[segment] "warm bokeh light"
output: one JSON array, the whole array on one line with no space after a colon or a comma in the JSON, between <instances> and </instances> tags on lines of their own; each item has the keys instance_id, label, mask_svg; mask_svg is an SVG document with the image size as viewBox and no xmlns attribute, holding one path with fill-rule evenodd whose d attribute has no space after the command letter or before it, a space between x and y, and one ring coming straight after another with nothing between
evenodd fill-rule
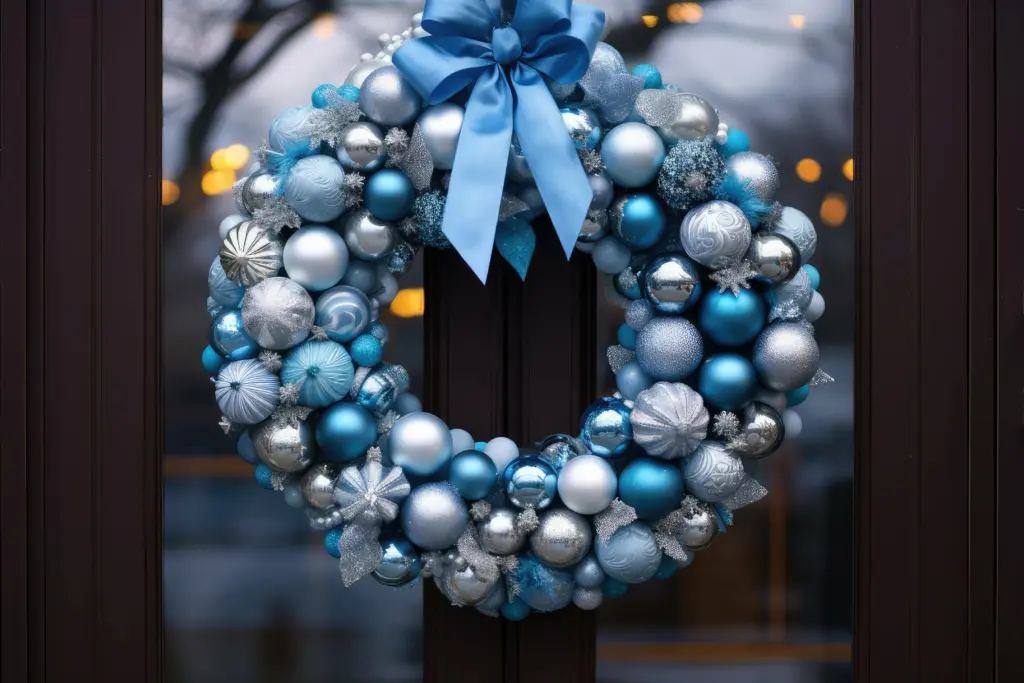
<instances>
[{"instance_id":1,"label":"warm bokeh light","mask_svg":"<svg viewBox=\"0 0 1024 683\"><path fill-rule=\"evenodd\" d=\"M230 169L215 169L205 173L202 179L202 190L204 194L211 196L220 195L231 191L232 187L236 180L236 176L234 170Z\"/></svg>"},{"instance_id":2,"label":"warm bokeh light","mask_svg":"<svg viewBox=\"0 0 1024 683\"><path fill-rule=\"evenodd\" d=\"M329 13L325 13L316 17L312 23L312 27L313 35L318 38L327 38L334 35L336 27L336 15Z\"/></svg>"},{"instance_id":3,"label":"warm bokeh light","mask_svg":"<svg viewBox=\"0 0 1024 683\"><path fill-rule=\"evenodd\" d=\"M401 289L390 306L391 312L398 317L403 318L412 318L424 315L425 307L425 293L423 288Z\"/></svg>"},{"instance_id":4,"label":"warm bokeh light","mask_svg":"<svg viewBox=\"0 0 1024 683\"><path fill-rule=\"evenodd\" d=\"M852 158L844 162L842 169L843 174L848 180L853 181L854 179L854 161Z\"/></svg>"},{"instance_id":5,"label":"warm bokeh light","mask_svg":"<svg viewBox=\"0 0 1024 683\"><path fill-rule=\"evenodd\" d=\"M642 18L643 23L649 28L654 28L659 22L659 17L655 15L644 15Z\"/></svg>"},{"instance_id":6,"label":"warm bokeh light","mask_svg":"<svg viewBox=\"0 0 1024 683\"><path fill-rule=\"evenodd\" d=\"M802 30L805 26L805 16L799 14L789 15L789 22L792 28L796 30Z\"/></svg>"},{"instance_id":7,"label":"warm bokeh light","mask_svg":"<svg viewBox=\"0 0 1024 683\"><path fill-rule=\"evenodd\" d=\"M239 170L245 167L248 163L250 159L250 149L244 145L236 143L226 148L225 151L229 167L234 170Z\"/></svg>"},{"instance_id":8,"label":"warm bokeh light","mask_svg":"<svg viewBox=\"0 0 1024 683\"><path fill-rule=\"evenodd\" d=\"M820 163L813 159L806 158L799 161L796 166L796 172L799 178L805 182L810 183L817 182L821 177L822 171Z\"/></svg>"},{"instance_id":9,"label":"warm bokeh light","mask_svg":"<svg viewBox=\"0 0 1024 683\"><path fill-rule=\"evenodd\" d=\"M821 220L827 225L831 227L838 227L845 221L848 210L848 203L846 198L843 194L833 192L828 194L822 203L820 211Z\"/></svg>"},{"instance_id":10,"label":"warm bokeh light","mask_svg":"<svg viewBox=\"0 0 1024 683\"><path fill-rule=\"evenodd\" d=\"M696 23L700 22L703 16L703 9L697 2L683 2L681 3L674 3L669 6L667 12L668 20L674 23Z\"/></svg>"},{"instance_id":11,"label":"warm bokeh light","mask_svg":"<svg viewBox=\"0 0 1024 683\"><path fill-rule=\"evenodd\" d=\"M161 198L163 206L168 206L173 204L180 198L180 189L177 183L171 180L163 179L161 186Z\"/></svg>"},{"instance_id":12,"label":"warm bokeh light","mask_svg":"<svg viewBox=\"0 0 1024 683\"><path fill-rule=\"evenodd\" d=\"M211 156L209 161L211 169L216 171L227 170L232 170L230 166L226 149L217 149Z\"/></svg>"}]
</instances>

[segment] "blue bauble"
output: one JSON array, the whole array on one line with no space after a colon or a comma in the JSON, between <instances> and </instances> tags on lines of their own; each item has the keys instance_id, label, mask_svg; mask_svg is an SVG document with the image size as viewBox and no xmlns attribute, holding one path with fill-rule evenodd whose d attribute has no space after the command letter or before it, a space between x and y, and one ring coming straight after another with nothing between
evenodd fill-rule
<instances>
[{"instance_id":1,"label":"blue bauble","mask_svg":"<svg viewBox=\"0 0 1024 683\"><path fill-rule=\"evenodd\" d=\"M214 259L209 270L208 275L209 294L212 299L222 306L230 308L239 308L246 290L244 286L237 282L230 280L224 270L219 256Z\"/></svg>"},{"instance_id":2,"label":"blue bauble","mask_svg":"<svg viewBox=\"0 0 1024 683\"><path fill-rule=\"evenodd\" d=\"M416 197L416 192L411 180L403 172L393 169L385 169L376 173L369 178L366 184L364 198L365 207L372 215L381 220L388 221L397 221L407 217L413 208Z\"/></svg>"},{"instance_id":3,"label":"blue bauble","mask_svg":"<svg viewBox=\"0 0 1024 683\"><path fill-rule=\"evenodd\" d=\"M817 268L809 264L805 264L801 267L807 273L810 278L812 288L815 290L819 289L821 281L821 275Z\"/></svg>"},{"instance_id":4,"label":"blue bauble","mask_svg":"<svg viewBox=\"0 0 1024 683\"><path fill-rule=\"evenodd\" d=\"M515 574L520 586L520 597L530 608L539 612L552 612L563 608L571 604L573 588L573 574L569 571L551 568L541 563L532 555L521 558L520 565Z\"/></svg>"},{"instance_id":5,"label":"blue bauble","mask_svg":"<svg viewBox=\"0 0 1024 683\"><path fill-rule=\"evenodd\" d=\"M631 350L635 349L637 337L637 332L630 327L625 322L617 329L617 339L620 345Z\"/></svg>"},{"instance_id":6,"label":"blue bauble","mask_svg":"<svg viewBox=\"0 0 1024 683\"><path fill-rule=\"evenodd\" d=\"M808 398L810 391L810 385L805 385L801 387L785 394L787 406L790 408L795 407L803 403Z\"/></svg>"},{"instance_id":7,"label":"blue bauble","mask_svg":"<svg viewBox=\"0 0 1024 683\"><path fill-rule=\"evenodd\" d=\"M746 133L739 129L732 127L729 131L727 140L725 144L721 145L721 152L723 156L727 158L738 153L750 151L750 142Z\"/></svg>"},{"instance_id":8,"label":"blue bauble","mask_svg":"<svg viewBox=\"0 0 1024 683\"><path fill-rule=\"evenodd\" d=\"M273 477L274 472L271 468L261 462L256 468L254 472L254 476L257 483L260 487L266 490L274 490Z\"/></svg>"},{"instance_id":9,"label":"blue bauble","mask_svg":"<svg viewBox=\"0 0 1024 683\"><path fill-rule=\"evenodd\" d=\"M605 457L622 454L632 441L632 428L630 422L630 410L622 400L611 398L604 398L587 408L581 419L581 433L580 438L593 454Z\"/></svg>"},{"instance_id":10,"label":"blue bauble","mask_svg":"<svg viewBox=\"0 0 1024 683\"><path fill-rule=\"evenodd\" d=\"M335 404L322 413L317 423L316 432L316 439L322 453L322 460L337 462L350 462L363 457L368 449L376 443L378 434L376 421L371 413L364 408L353 403L344 402Z\"/></svg>"},{"instance_id":11,"label":"blue bauble","mask_svg":"<svg viewBox=\"0 0 1024 683\"><path fill-rule=\"evenodd\" d=\"M638 395L643 391L650 388L655 383L653 378L646 374L635 360L624 366L616 375L617 388L625 400L635 400Z\"/></svg>"},{"instance_id":12,"label":"blue bauble","mask_svg":"<svg viewBox=\"0 0 1024 683\"><path fill-rule=\"evenodd\" d=\"M352 343L350 349L350 353L353 361L361 367L372 368L381 362L383 355L383 344L374 335L364 334L355 339Z\"/></svg>"},{"instance_id":13,"label":"blue bauble","mask_svg":"<svg viewBox=\"0 0 1024 683\"><path fill-rule=\"evenodd\" d=\"M607 133L601 148L602 157L608 174L615 183L626 188L637 188L647 186L655 180L666 157L665 145L660 135L652 128L643 123L623 123Z\"/></svg>"},{"instance_id":14,"label":"blue bauble","mask_svg":"<svg viewBox=\"0 0 1024 683\"><path fill-rule=\"evenodd\" d=\"M423 411L423 407L422 403L418 397L411 393L401 393L396 399L392 408L402 416ZM472 442L464 449L460 449L456 452L461 452L461 450L467 450L472 447ZM458 430L452 430L453 432Z\"/></svg>"},{"instance_id":15,"label":"blue bauble","mask_svg":"<svg viewBox=\"0 0 1024 683\"><path fill-rule=\"evenodd\" d=\"M466 500L473 501L484 499L490 494L494 487L497 475L497 469L490 457L480 451L468 450L454 457L450 463L449 468L448 481Z\"/></svg>"},{"instance_id":16,"label":"blue bauble","mask_svg":"<svg viewBox=\"0 0 1024 683\"><path fill-rule=\"evenodd\" d=\"M753 398L758 386L756 370L748 359L740 355L727 353L714 355L706 361L702 367L698 384L698 391L707 402L724 410L738 410L746 406Z\"/></svg>"},{"instance_id":17,"label":"blue bauble","mask_svg":"<svg viewBox=\"0 0 1024 683\"><path fill-rule=\"evenodd\" d=\"M384 537L380 541L383 553L383 558L380 565L372 574L373 578L383 585L391 587L400 587L410 583L418 578L421 567L421 563L418 551L408 539L398 533Z\"/></svg>"},{"instance_id":18,"label":"blue bauble","mask_svg":"<svg viewBox=\"0 0 1024 683\"><path fill-rule=\"evenodd\" d=\"M315 324L324 329L331 340L338 342L350 342L363 333L370 324L372 316L372 306L368 297L360 290L347 285L340 285L326 291L317 298L315 309Z\"/></svg>"},{"instance_id":19,"label":"blue bauble","mask_svg":"<svg viewBox=\"0 0 1024 683\"><path fill-rule=\"evenodd\" d=\"M720 292L716 289L708 292L702 302L700 312L700 327L709 338L722 346L740 346L750 342L762 331L766 323L766 306L762 298L750 290L741 289L737 295L729 291Z\"/></svg>"},{"instance_id":20,"label":"blue bauble","mask_svg":"<svg viewBox=\"0 0 1024 683\"><path fill-rule=\"evenodd\" d=\"M645 457L640 457L630 462L621 473L619 479L619 495L622 501L634 508L639 518L652 521L660 519L677 507L683 497L683 480L679 467L670 461Z\"/></svg>"},{"instance_id":21,"label":"blue bauble","mask_svg":"<svg viewBox=\"0 0 1024 683\"><path fill-rule=\"evenodd\" d=\"M557 493L557 475L552 465L540 455L521 455L507 466L503 474L503 485L510 502L521 509L543 510L549 506Z\"/></svg>"},{"instance_id":22,"label":"blue bauble","mask_svg":"<svg viewBox=\"0 0 1024 683\"><path fill-rule=\"evenodd\" d=\"M606 577L595 555L591 552L579 563L573 568L573 572L575 584L580 587L593 589L600 588Z\"/></svg>"},{"instance_id":23,"label":"blue bauble","mask_svg":"<svg viewBox=\"0 0 1024 683\"><path fill-rule=\"evenodd\" d=\"M284 197L289 205L306 221L317 223L329 223L340 217L348 207L348 194L344 187L345 172L336 158L323 155L316 155L301 159L294 165L285 182Z\"/></svg>"},{"instance_id":24,"label":"blue bauble","mask_svg":"<svg viewBox=\"0 0 1024 683\"><path fill-rule=\"evenodd\" d=\"M255 358L259 351L258 345L245 331L241 311L236 308L223 311L214 318L211 325L209 339L211 348L224 358L233 361Z\"/></svg>"},{"instance_id":25,"label":"blue bauble","mask_svg":"<svg viewBox=\"0 0 1024 683\"><path fill-rule=\"evenodd\" d=\"M593 110L576 105L568 105L559 110L569 135L578 151L586 151L595 150L600 143L604 132L600 119Z\"/></svg>"},{"instance_id":26,"label":"blue bauble","mask_svg":"<svg viewBox=\"0 0 1024 683\"><path fill-rule=\"evenodd\" d=\"M644 89L661 89L664 84L662 75L659 69L653 65L649 64L642 64L637 66L632 70L632 74L644 78Z\"/></svg>"},{"instance_id":27,"label":"blue bauble","mask_svg":"<svg viewBox=\"0 0 1024 683\"><path fill-rule=\"evenodd\" d=\"M337 91L340 96L347 101L354 103L359 102L360 88L354 85L346 84L337 88Z\"/></svg>"},{"instance_id":28,"label":"blue bauble","mask_svg":"<svg viewBox=\"0 0 1024 683\"><path fill-rule=\"evenodd\" d=\"M325 548L330 555L336 559L340 559L341 555L339 544L343 530L337 529L332 529L324 536L324 544Z\"/></svg>"},{"instance_id":29,"label":"blue bauble","mask_svg":"<svg viewBox=\"0 0 1024 683\"><path fill-rule=\"evenodd\" d=\"M342 345L331 341L307 341L291 351L284 360L281 375L283 384L293 384L299 387L299 403L310 408L319 408L326 407L343 399L351 387L355 371L351 358Z\"/></svg>"},{"instance_id":30,"label":"blue bauble","mask_svg":"<svg viewBox=\"0 0 1024 683\"><path fill-rule=\"evenodd\" d=\"M634 522L617 530L606 543L598 539L595 545L595 553L602 568L608 577L629 584L643 583L653 577L660 565L663 554L650 527L643 522Z\"/></svg>"},{"instance_id":31,"label":"blue bauble","mask_svg":"<svg viewBox=\"0 0 1024 683\"><path fill-rule=\"evenodd\" d=\"M506 620L515 622L524 620L530 614L530 609L528 605L517 597L510 602L507 602L501 606L500 610L501 614Z\"/></svg>"},{"instance_id":32,"label":"blue bauble","mask_svg":"<svg viewBox=\"0 0 1024 683\"><path fill-rule=\"evenodd\" d=\"M663 556L662 561L656 573L654 574L653 579L658 580L666 580L670 578L675 574L679 567L679 565L677 561L666 555L667 556Z\"/></svg>"},{"instance_id":33,"label":"blue bauble","mask_svg":"<svg viewBox=\"0 0 1024 683\"><path fill-rule=\"evenodd\" d=\"M319 146L311 147L310 136L313 130L310 119L315 111L313 107L305 106L298 106L287 110L273 121L269 133L269 146L272 151L295 157L309 156L319 151Z\"/></svg>"},{"instance_id":34,"label":"blue bauble","mask_svg":"<svg viewBox=\"0 0 1024 683\"><path fill-rule=\"evenodd\" d=\"M313 107L320 109L326 108L338 93L338 89L331 84L322 84L315 89L311 96L311 100Z\"/></svg>"},{"instance_id":35,"label":"blue bauble","mask_svg":"<svg viewBox=\"0 0 1024 683\"><path fill-rule=\"evenodd\" d=\"M635 250L643 250L654 246L664 237L667 226L667 217L664 209L658 199L649 194L629 194L616 200L610 210L610 224L614 235Z\"/></svg>"},{"instance_id":36,"label":"blue bauble","mask_svg":"<svg viewBox=\"0 0 1024 683\"><path fill-rule=\"evenodd\" d=\"M225 362L223 357L218 354L209 344L203 351L202 356L202 364L205 371L211 376L215 376L219 371Z\"/></svg>"},{"instance_id":37,"label":"blue bauble","mask_svg":"<svg viewBox=\"0 0 1024 683\"><path fill-rule=\"evenodd\" d=\"M628 590L628 584L612 578L606 578L601 586L603 594L607 597L615 598L622 597Z\"/></svg>"},{"instance_id":38,"label":"blue bauble","mask_svg":"<svg viewBox=\"0 0 1024 683\"><path fill-rule=\"evenodd\" d=\"M246 462L254 465L259 462L259 458L249 430L243 430L240 434L236 442L236 451L241 458Z\"/></svg>"}]
</instances>

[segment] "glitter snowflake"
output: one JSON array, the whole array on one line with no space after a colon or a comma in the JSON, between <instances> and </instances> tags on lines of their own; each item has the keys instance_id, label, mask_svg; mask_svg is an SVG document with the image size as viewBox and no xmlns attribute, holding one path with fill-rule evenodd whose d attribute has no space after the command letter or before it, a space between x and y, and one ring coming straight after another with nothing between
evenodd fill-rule
<instances>
[{"instance_id":1,"label":"glitter snowflake","mask_svg":"<svg viewBox=\"0 0 1024 683\"><path fill-rule=\"evenodd\" d=\"M301 226L301 217L288 204L282 197L273 197L267 201L264 207L254 212L252 220L255 225L275 233L279 232L285 227L297 229Z\"/></svg>"},{"instance_id":2,"label":"glitter snowflake","mask_svg":"<svg viewBox=\"0 0 1024 683\"><path fill-rule=\"evenodd\" d=\"M276 425L286 425L294 428L298 427L299 423L304 422L309 416L313 412L312 409L304 406L280 406L273 414L271 418Z\"/></svg>"},{"instance_id":3,"label":"glitter snowflake","mask_svg":"<svg viewBox=\"0 0 1024 683\"><path fill-rule=\"evenodd\" d=\"M310 333L311 338L316 341L329 341L329 336L325 329L319 326L312 326Z\"/></svg>"},{"instance_id":4,"label":"glitter snowflake","mask_svg":"<svg viewBox=\"0 0 1024 683\"><path fill-rule=\"evenodd\" d=\"M297 384L283 384L279 390L279 395L280 403L285 406L293 406L297 404L299 399L300 389Z\"/></svg>"},{"instance_id":5,"label":"glitter snowflake","mask_svg":"<svg viewBox=\"0 0 1024 683\"><path fill-rule=\"evenodd\" d=\"M410 143L410 136L403 128L391 128L386 135L384 141L385 146L389 158L388 163L389 166L397 165L400 159L407 153Z\"/></svg>"},{"instance_id":6,"label":"glitter snowflake","mask_svg":"<svg viewBox=\"0 0 1024 683\"><path fill-rule=\"evenodd\" d=\"M343 182L343 186L347 193L349 209L362 204L364 196L365 178L362 174L355 173L346 174Z\"/></svg>"},{"instance_id":7,"label":"glitter snowflake","mask_svg":"<svg viewBox=\"0 0 1024 683\"><path fill-rule=\"evenodd\" d=\"M596 173L604 168L604 163L600 153L595 150L582 150L578 152L581 163L585 171L589 174Z\"/></svg>"},{"instance_id":8,"label":"glitter snowflake","mask_svg":"<svg viewBox=\"0 0 1024 683\"><path fill-rule=\"evenodd\" d=\"M279 373L283 365L281 357L278 353L268 350L263 350L259 356L259 361L263 368L274 374Z\"/></svg>"},{"instance_id":9,"label":"glitter snowflake","mask_svg":"<svg viewBox=\"0 0 1024 683\"><path fill-rule=\"evenodd\" d=\"M481 521L491 514L492 510L492 506L487 501L476 501L470 508L470 515L474 521Z\"/></svg>"},{"instance_id":10,"label":"glitter snowflake","mask_svg":"<svg viewBox=\"0 0 1024 683\"><path fill-rule=\"evenodd\" d=\"M715 415L713 430L716 435L723 439L730 440L737 436L740 426L739 418L733 413L726 410Z\"/></svg>"},{"instance_id":11,"label":"glitter snowflake","mask_svg":"<svg viewBox=\"0 0 1024 683\"><path fill-rule=\"evenodd\" d=\"M333 148L338 147L341 143L344 135L350 126L358 121L361 115L358 105L338 96L328 98L328 106L314 111L309 117L310 133L310 151L316 151L324 142Z\"/></svg>"},{"instance_id":12,"label":"glitter snowflake","mask_svg":"<svg viewBox=\"0 0 1024 683\"><path fill-rule=\"evenodd\" d=\"M738 295L741 288L746 289L750 289L750 285L749 280L753 279L757 274L757 272L749 261L745 260L736 265L725 268L712 273L709 278L718 285L719 292L723 293L727 290L731 290L734 295Z\"/></svg>"}]
</instances>

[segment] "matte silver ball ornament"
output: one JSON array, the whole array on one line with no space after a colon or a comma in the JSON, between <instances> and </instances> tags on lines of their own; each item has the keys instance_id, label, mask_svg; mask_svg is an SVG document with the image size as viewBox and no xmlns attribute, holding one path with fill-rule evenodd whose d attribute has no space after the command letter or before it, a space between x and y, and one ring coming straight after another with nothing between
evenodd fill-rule
<instances>
[{"instance_id":1,"label":"matte silver ball ornament","mask_svg":"<svg viewBox=\"0 0 1024 683\"><path fill-rule=\"evenodd\" d=\"M457 104L448 102L428 107L419 117L418 125L435 168L444 171L451 170L454 166L455 158L459 140L465 116L465 109Z\"/></svg>"},{"instance_id":2,"label":"matte silver ball ornament","mask_svg":"<svg viewBox=\"0 0 1024 683\"><path fill-rule=\"evenodd\" d=\"M386 65L386 62L375 59L364 60L352 68L346 77L344 84L362 88L367 78L378 69Z\"/></svg>"},{"instance_id":3,"label":"matte silver ball ornament","mask_svg":"<svg viewBox=\"0 0 1024 683\"><path fill-rule=\"evenodd\" d=\"M386 156L386 150L383 131L375 124L368 122L359 122L352 125L345 130L336 151L337 158L346 172L374 172L383 166Z\"/></svg>"},{"instance_id":4,"label":"matte silver ball ornament","mask_svg":"<svg viewBox=\"0 0 1024 683\"><path fill-rule=\"evenodd\" d=\"M595 455L587 454L574 457L566 462L558 476L558 493L565 506L578 514L593 515L606 509L614 499L617 491L617 477L611 466L605 459Z\"/></svg>"},{"instance_id":5,"label":"matte silver ball ornament","mask_svg":"<svg viewBox=\"0 0 1024 683\"><path fill-rule=\"evenodd\" d=\"M704 266L716 270L738 264L745 256L749 248L752 237L751 227L748 219L736 205L725 201L715 200L696 207L687 213L680 230L680 238L683 249L690 258Z\"/></svg>"},{"instance_id":6,"label":"matte silver ball ornament","mask_svg":"<svg viewBox=\"0 0 1024 683\"><path fill-rule=\"evenodd\" d=\"M825 300L818 291L813 291L812 300L804 314L805 319L809 322L814 323L818 321L824 315L826 306Z\"/></svg>"},{"instance_id":7,"label":"matte silver ball ornament","mask_svg":"<svg viewBox=\"0 0 1024 683\"><path fill-rule=\"evenodd\" d=\"M386 65L374 70L366 77L360 90L359 102L360 108L369 120L384 127L404 127L412 123L420 112L423 102L419 94L394 65Z\"/></svg>"},{"instance_id":8,"label":"matte silver ball ornament","mask_svg":"<svg viewBox=\"0 0 1024 683\"><path fill-rule=\"evenodd\" d=\"M349 252L344 240L334 229L321 225L307 225L294 233L283 247L283 264L288 276L309 291L316 292L324 291L338 284L346 272L349 262Z\"/></svg>"},{"instance_id":9,"label":"matte silver ball ornament","mask_svg":"<svg viewBox=\"0 0 1024 683\"><path fill-rule=\"evenodd\" d=\"M615 189L612 181L605 170L601 170L594 173L589 174L588 177L593 193L593 197L591 205L591 210L608 210L615 198Z\"/></svg>"},{"instance_id":10,"label":"matte silver ball ornament","mask_svg":"<svg viewBox=\"0 0 1024 683\"><path fill-rule=\"evenodd\" d=\"M676 534L676 538L682 545L691 550L698 551L708 548L718 535L719 531L717 516L712 506L696 499L692 496L687 496L683 501L682 505L683 525L681 530Z\"/></svg>"},{"instance_id":11,"label":"matte silver ball ornament","mask_svg":"<svg viewBox=\"0 0 1024 683\"><path fill-rule=\"evenodd\" d=\"M585 517L570 510L554 509L540 515L538 528L530 535L529 542L532 552L547 565L558 568L563 568L575 565L590 551L593 541L593 531L590 523Z\"/></svg>"},{"instance_id":12,"label":"matte silver ball ornament","mask_svg":"<svg viewBox=\"0 0 1024 683\"><path fill-rule=\"evenodd\" d=\"M772 160L765 156L757 153L747 151L731 155L726 161L726 172L756 194L759 199L769 206L774 203L781 184L780 174Z\"/></svg>"},{"instance_id":13,"label":"matte silver ball ornament","mask_svg":"<svg viewBox=\"0 0 1024 683\"><path fill-rule=\"evenodd\" d=\"M633 440L650 455L666 459L681 458L693 452L707 436L709 413L700 394L685 384L660 382L637 395L630 418L633 429Z\"/></svg>"},{"instance_id":14,"label":"matte silver ball ornament","mask_svg":"<svg viewBox=\"0 0 1024 683\"><path fill-rule=\"evenodd\" d=\"M643 268L641 279L641 290L644 297L658 313L673 315L679 315L692 306L700 294L700 275L695 265L687 258L679 254L666 254L657 257Z\"/></svg>"},{"instance_id":15,"label":"matte silver ball ornament","mask_svg":"<svg viewBox=\"0 0 1024 683\"><path fill-rule=\"evenodd\" d=\"M481 547L490 554L501 556L512 555L520 551L526 543L527 536L517 524L518 512L505 508L496 508L477 524L477 528Z\"/></svg>"},{"instance_id":16,"label":"matte silver ball ornament","mask_svg":"<svg viewBox=\"0 0 1024 683\"><path fill-rule=\"evenodd\" d=\"M698 367L703 356L704 348L701 334L694 325L684 318L653 318L638 334L636 350L637 360L645 373L658 380L679 381L693 373Z\"/></svg>"},{"instance_id":17,"label":"matte silver ball ornament","mask_svg":"<svg viewBox=\"0 0 1024 683\"><path fill-rule=\"evenodd\" d=\"M229 230L220 251L220 261L225 273L229 279L249 287L276 275L282 266L284 246L278 234L262 228L250 221L244 221Z\"/></svg>"},{"instance_id":18,"label":"matte silver ball ornament","mask_svg":"<svg viewBox=\"0 0 1024 683\"><path fill-rule=\"evenodd\" d=\"M813 334L804 324L792 322L777 322L771 324L760 334L755 342L753 354L753 363L762 383L769 388L781 392L793 391L809 383L819 368L820 352Z\"/></svg>"},{"instance_id":19,"label":"matte silver ball ornament","mask_svg":"<svg viewBox=\"0 0 1024 683\"><path fill-rule=\"evenodd\" d=\"M597 609L603 602L604 596L602 591L598 588L586 588L578 586L573 590L573 602L580 610L591 611Z\"/></svg>"},{"instance_id":20,"label":"matte silver ball ornament","mask_svg":"<svg viewBox=\"0 0 1024 683\"><path fill-rule=\"evenodd\" d=\"M745 259L753 265L758 280L774 284L782 284L794 279L802 263L799 250L790 240L776 233L769 233L759 232L754 234Z\"/></svg>"},{"instance_id":21,"label":"matte silver ball ornament","mask_svg":"<svg viewBox=\"0 0 1024 683\"><path fill-rule=\"evenodd\" d=\"M393 426L388 439L389 453L392 462L412 475L421 476L429 476L441 470L453 456L453 449L451 433L446 424L438 417L429 413L419 412L403 416Z\"/></svg>"},{"instance_id":22,"label":"matte silver ball ornament","mask_svg":"<svg viewBox=\"0 0 1024 683\"><path fill-rule=\"evenodd\" d=\"M713 441L704 441L681 465L686 490L702 501L714 503L726 499L740 487L746 476L740 456L722 443Z\"/></svg>"},{"instance_id":23,"label":"matte silver ball ornament","mask_svg":"<svg viewBox=\"0 0 1024 683\"><path fill-rule=\"evenodd\" d=\"M651 579L657 571L662 559L662 551L658 545L654 533L648 525L641 522L634 522L617 530L607 543L599 539L595 545L595 553L603 571L610 577L628 584L637 584Z\"/></svg>"},{"instance_id":24,"label":"matte silver ball ornament","mask_svg":"<svg viewBox=\"0 0 1024 683\"><path fill-rule=\"evenodd\" d=\"M347 193L343 186L345 174L341 164L335 159L321 154L301 159L294 165L285 182L284 199L305 220L317 223L329 223L342 215L347 205Z\"/></svg>"},{"instance_id":25,"label":"matte silver ball ornament","mask_svg":"<svg viewBox=\"0 0 1024 683\"><path fill-rule=\"evenodd\" d=\"M270 419L258 425L252 432L252 438L256 454L262 462L272 469L280 472L293 473L302 472L312 465L317 455L316 441L314 431L306 421L287 422Z\"/></svg>"},{"instance_id":26,"label":"matte silver ball ornament","mask_svg":"<svg viewBox=\"0 0 1024 683\"><path fill-rule=\"evenodd\" d=\"M783 419L776 410L762 403L752 402L743 410L740 429L736 437L730 441L729 445L733 450L746 457L757 458L763 458L775 452L781 445L785 436L785 429Z\"/></svg>"},{"instance_id":27,"label":"matte silver ball ornament","mask_svg":"<svg viewBox=\"0 0 1024 683\"><path fill-rule=\"evenodd\" d=\"M449 484L433 482L421 485L413 489L403 504L401 514L401 524L404 533L414 544L426 550L443 550L454 547L469 521L468 510L462 498Z\"/></svg>"},{"instance_id":28,"label":"matte silver ball ornament","mask_svg":"<svg viewBox=\"0 0 1024 683\"><path fill-rule=\"evenodd\" d=\"M263 281L248 289L242 303L242 317L245 330L262 348L280 351L294 347L306 339L313 324L315 312L313 301L308 292L298 283L288 278L274 277Z\"/></svg>"},{"instance_id":29,"label":"matte silver ball ornament","mask_svg":"<svg viewBox=\"0 0 1024 683\"><path fill-rule=\"evenodd\" d=\"M301 482L302 495L306 503L319 510L327 510L334 505L334 489L341 471L341 467L333 463L319 463L311 467L303 476Z\"/></svg>"},{"instance_id":30,"label":"matte silver ball ornament","mask_svg":"<svg viewBox=\"0 0 1024 683\"><path fill-rule=\"evenodd\" d=\"M342 235L351 254L365 261L378 261L388 256L395 247L397 231L396 224L375 218L367 209L360 209L353 212L346 218L342 231Z\"/></svg>"}]
</instances>

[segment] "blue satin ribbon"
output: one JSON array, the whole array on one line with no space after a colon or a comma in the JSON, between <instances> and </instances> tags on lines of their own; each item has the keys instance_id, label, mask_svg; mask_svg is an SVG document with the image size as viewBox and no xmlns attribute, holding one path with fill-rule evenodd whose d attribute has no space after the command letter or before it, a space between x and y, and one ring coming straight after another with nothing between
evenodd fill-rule
<instances>
[{"instance_id":1,"label":"blue satin ribbon","mask_svg":"<svg viewBox=\"0 0 1024 683\"><path fill-rule=\"evenodd\" d=\"M511 138L515 132L567 257L571 254L592 200L592 190L543 75L563 84L575 83L586 73L604 26L605 14L592 6L573 6L572 0L519 0L512 23L502 25L500 0L427 0L421 26L432 35L408 42L394 54L393 62L430 105L442 103L473 84L457 149L442 230L480 279L486 282L499 215Z\"/></svg>"}]
</instances>

